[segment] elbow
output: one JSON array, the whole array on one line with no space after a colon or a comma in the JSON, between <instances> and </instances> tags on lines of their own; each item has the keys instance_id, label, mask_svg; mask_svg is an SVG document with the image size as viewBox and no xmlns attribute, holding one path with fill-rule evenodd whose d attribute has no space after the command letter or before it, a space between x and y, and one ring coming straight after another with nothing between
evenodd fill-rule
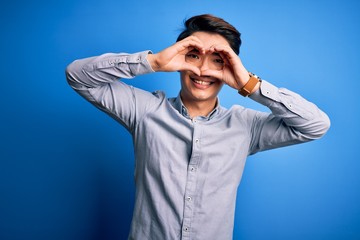
<instances>
[{"instance_id":1,"label":"elbow","mask_svg":"<svg viewBox=\"0 0 360 240\"><path fill-rule=\"evenodd\" d=\"M319 139L325 135L328 131L330 129L331 123L330 119L327 114L324 113L324 112L320 112L322 113L320 117L319 115L318 121L314 124L314 129L317 129L311 135L311 139Z\"/></svg>"},{"instance_id":2,"label":"elbow","mask_svg":"<svg viewBox=\"0 0 360 240\"><path fill-rule=\"evenodd\" d=\"M325 129L325 133L324 134L330 129L331 124L330 117L329 119L328 115L324 114L326 119L324 122Z\"/></svg>"},{"instance_id":3,"label":"elbow","mask_svg":"<svg viewBox=\"0 0 360 240\"><path fill-rule=\"evenodd\" d=\"M330 117L329 119L328 115L324 114L323 120L322 123L323 129L322 127L321 135L320 137L324 136L330 128L331 124Z\"/></svg>"},{"instance_id":4,"label":"elbow","mask_svg":"<svg viewBox=\"0 0 360 240\"><path fill-rule=\"evenodd\" d=\"M68 84L75 90L81 88L83 84L81 80L82 76L82 72L81 74L82 69L77 60L75 60L75 61L71 63L66 67L65 72L66 79Z\"/></svg>"},{"instance_id":5,"label":"elbow","mask_svg":"<svg viewBox=\"0 0 360 240\"><path fill-rule=\"evenodd\" d=\"M76 70L74 66L75 64L73 63L75 62L71 63L66 67L65 72L66 79L69 85L72 86L75 81L76 83L75 78L76 74Z\"/></svg>"}]
</instances>

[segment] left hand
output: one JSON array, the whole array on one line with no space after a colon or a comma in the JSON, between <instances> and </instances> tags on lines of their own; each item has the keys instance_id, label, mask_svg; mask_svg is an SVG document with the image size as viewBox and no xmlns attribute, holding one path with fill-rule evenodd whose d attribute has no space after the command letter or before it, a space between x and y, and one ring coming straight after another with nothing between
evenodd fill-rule
<instances>
[{"instance_id":1,"label":"left hand","mask_svg":"<svg viewBox=\"0 0 360 240\"><path fill-rule=\"evenodd\" d=\"M211 53L215 52L219 53L224 62L224 66L221 70L217 70L209 69L202 71L201 74L202 75L210 76L218 79L224 82L224 83L237 90L240 90L248 81L250 77L248 72L242 63L238 55L232 50L230 46L222 45L216 45L207 50L207 52Z\"/></svg>"}]
</instances>

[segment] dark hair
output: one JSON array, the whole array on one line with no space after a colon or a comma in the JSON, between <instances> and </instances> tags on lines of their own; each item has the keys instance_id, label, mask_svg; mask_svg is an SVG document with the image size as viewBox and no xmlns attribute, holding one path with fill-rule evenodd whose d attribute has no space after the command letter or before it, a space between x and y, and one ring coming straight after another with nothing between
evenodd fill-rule
<instances>
[{"instance_id":1,"label":"dark hair","mask_svg":"<svg viewBox=\"0 0 360 240\"><path fill-rule=\"evenodd\" d=\"M179 41L193 34L193 33L201 31L218 34L222 36L226 39L230 46L236 54L239 54L240 44L241 46L240 32L233 26L221 18L219 18L209 14L204 14L202 15L194 16L190 18L184 22L185 29L180 34L176 40Z\"/></svg>"}]
</instances>

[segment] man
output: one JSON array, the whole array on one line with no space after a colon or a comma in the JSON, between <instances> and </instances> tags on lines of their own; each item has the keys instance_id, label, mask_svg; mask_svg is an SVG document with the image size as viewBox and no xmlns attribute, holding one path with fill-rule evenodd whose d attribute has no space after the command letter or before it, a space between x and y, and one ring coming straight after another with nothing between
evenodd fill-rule
<instances>
[{"instance_id":1,"label":"man","mask_svg":"<svg viewBox=\"0 0 360 240\"><path fill-rule=\"evenodd\" d=\"M69 83L78 93L124 126L132 134L135 151L135 172L136 192L134 212L129 239L217 239L232 239L236 194L247 156L260 151L318 139L325 134L331 124L325 113L299 95L283 88L278 88L247 71L238 56L240 44L240 33L231 25L222 19L211 15L199 15L185 21L185 28L175 44L154 55L149 51L132 54L107 54L75 61L67 67L67 78ZM169 72L180 71L181 89L177 98L167 98L164 93L159 91L152 93L138 89L121 82L121 78L129 78L158 71ZM253 100L269 108L271 113L260 112L235 105L230 109L221 108L217 95L225 83L239 92L239 102L241 95L248 96Z\"/></svg>"}]
</instances>

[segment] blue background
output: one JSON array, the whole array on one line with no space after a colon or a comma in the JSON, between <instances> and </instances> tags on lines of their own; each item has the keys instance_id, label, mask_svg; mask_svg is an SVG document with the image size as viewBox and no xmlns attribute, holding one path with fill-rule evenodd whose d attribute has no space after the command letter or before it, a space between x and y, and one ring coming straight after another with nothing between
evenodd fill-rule
<instances>
[{"instance_id":1,"label":"blue background","mask_svg":"<svg viewBox=\"0 0 360 240\"><path fill-rule=\"evenodd\" d=\"M130 135L116 122L78 96L65 82L64 68L73 60L108 52L135 52L150 49L156 52L173 43L180 31L184 19L196 14L211 13L224 18L241 30L243 43L240 55L246 67L274 84L294 90L315 103L329 115L332 121L331 129L323 139L313 142L260 153L248 159L243 178L238 194L234 234L234 239L360 239L360 165L358 157L359 143L359 98L357 94L359 88L360 38L360 2L347 0L306 1L260 0L244 1L227 0L219 1L147 1L83 0L61 1L15 1L3 1L0 5L0 59L1 81L0 100L1 104L0 133L0 240L31 239L37 240L126 239L130 225L134 196L133 172L134 162ZM178 73L156 73L129 80L131 84L150 91L162 89L170 96L176 96L180 87ZM266 111L262 106L238 96L236 92L225 86L220 95L221 103L226 107L237 104Z\"/></svg>"}]
</instances>

